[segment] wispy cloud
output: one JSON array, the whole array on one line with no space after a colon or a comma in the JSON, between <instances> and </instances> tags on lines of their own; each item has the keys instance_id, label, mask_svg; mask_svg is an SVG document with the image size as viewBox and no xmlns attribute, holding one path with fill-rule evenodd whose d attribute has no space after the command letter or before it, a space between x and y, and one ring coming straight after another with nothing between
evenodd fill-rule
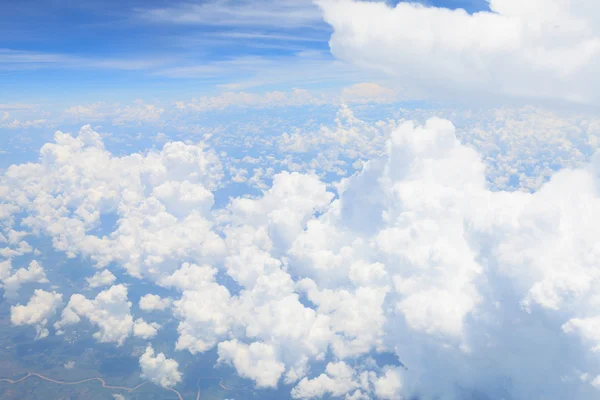
<instances>
[{"instance_id":1,"label":"wispy cloud","mask_svg":"<svg viewBox=\"0 0 600 400\"><path fill-rule=\"evenodd\" d=\"M305 31L297 35L277 33L253 32L218 32L211 35L216 38L220 38L242 40L257 40L278 41L319 42L323 41L323 37L307 36Z\"/></svg>"},{"instance_id":2,"label":"wispy cloud","mask_svg":"<svg viewBox=\"0 0 600 400\"><path fill-rule=\"evenodd\" d=\"M35 108L36 106L35 104L21 103L16 103L6 104L0 103L0 111L4 111L7 110L12 111L25 110L29 110Z\"/></svg>"},{"instance_id":3,"label":"wispy cloud","mask_svg":"<svg viewBox=\"0 0 600 400\"><path fill-rule=\"evenodd\" d=\"M193 79L204 80L218 85L229 90L239 90L254 87L289 83L300 84L308 84L321 82L336 83L353 81L359 78L354 67L334 59L325 53L314 51L301 51L289 56L271 57L254 56L233 58L228 60L211 61L203 64L198 64L161 69L154 74L172 78Z\"/></svg>"},{"instance_id":4,"label":"wispy cloud","mask_svg":"<svg viewBox=\"0 0 600 400\"><path fill-rule=\"evenodd\" d=\"M153 59L128 59L106 58L93 58L77 56L65 54L38 52L26 51L0 48L0 70L16 70L50 68L98 68L124 70L141 70L154 68L166 64L167 60L157 58Z\"/></svg>"},{"instance_id":5,"label":"wispy cloud","mask_svg":"<svg viewBox=\"0 0 600 400\"><path fill-rule=\"evenodd\" d=\"M217 26L266 26L283 28L302 27L327 28L322 20L321 13L317 7L309 0L286 0L276 1L258 0L250 1L214 0L200 4L192 3L179 4L171 7L142 9L137 10L139 18L148 21L163 23L186 24L197 24Z\"/></svg>"}]
</instances>

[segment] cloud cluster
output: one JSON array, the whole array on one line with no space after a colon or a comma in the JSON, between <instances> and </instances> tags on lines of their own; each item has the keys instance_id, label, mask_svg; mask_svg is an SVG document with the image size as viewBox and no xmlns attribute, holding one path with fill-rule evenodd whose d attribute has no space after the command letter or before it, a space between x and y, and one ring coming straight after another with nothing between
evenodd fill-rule
<instances>
[{"instance_id":1,"label":"cloud cluster","mask_svg":"<svg viewBox=\"0 0 600 400\"><path fill-rule=\"evenodd\" d=\"M98 327L99 330L92 335L100 342L112 342L120 346L131 333L134 325L133 318L130 312L131 304L128 300L127 293L127 289L124 285L119 284L99 293L94 299L90 300L79 294L72 295L67 305L63 310L61 315L61 319L54 324L54 328L61 334L67 326L79 323L82 317L88 319L90 323Z\"/></svg>"},{"instance_id":2,"label":"cloud cluster","mask_svg":"<svg viewBox=\"0 0 600 400\"><path fill-rule=\"evenodd\" d=\"M148 345L144 353L140 358L139 363L142 370L142 377L166 388L173 386L182 380L182 376L178 369L178 363L174 360L166 358L163 353L156 354L152 346Z\"/></svg>"},{"instance_id":3,"label":"cloud cluster","mask_svg":"<svg viewBox=\"0 0 600 400\"><path fill-rule=\"evenodd\" d=\"M90 288L95 288L112 285L116 280L115 275L110 272L110 271L106 269L96 273L92 276L86 279Z\"/></svg>"},{"instance_id":4,"label":"cloud cluster","mask_svg":"<svg viewBox=\"0 0 600 400\"><path fill-rule=\"evenodd\" d=\"M191 259L221 254L224 250L222 240L211 229L211 223L206 216L214 201L211 191L216 188L222 176L222 167L214 152L205 150L203 144L194 145L177 142L166 143L162 150L116 158L105 149L99 134L86 125L76 137L59 132L55 133L55 142L42 147L40 164L12 165L3 176L1 188L10 212L4 220L9 227L12 222L11 216L20 210L29 213L20 223L34 232L43 232L52 237L54 247L72 257L79 255L89 256L100 267L116 262L124 266L129 274L135 276L159 276L170 269L176 269L181 258ZM91 233L101 225L100 215L118 215L118 224L114 231L101 236Z\"/></svg>"},{"instance_id":5,"label":"cloud cluster","mask_svg":"<svg viewBox=\"0 0 600 400\"><path fill-rule=\"evenodd\" d=\"M12 272L12 264L10 260L7 260L0 263L0 285L4 290L4 298L15 299L22 285L26 283L49 283L44 270L44 269L39 262L32 260L27 268L21 268L16 271Z\"/></svg>"},{"instance_id":6,"label":"cloud cluster","mask_svg":"<svg viewBox=\"0 0 600 400\"><path fill-rule=\"evenodd\" d=\"M162 311L166 309L171 305L172 299L168 298L161 298L160 296L152 294L148 294L141 297L139 302L139 306L141 310L146 311Z\"/></svg>"},{"instance_id":7,"label":"cloud cluster","mask_svg":"<svg viewBox=\"0 0 600 400\"><path fill-rule=\"evenodd\" d=\"M597 103L600 99L597 95L599 82L594 73L600 64L600 33L597 28L600 11L597 1L539 0L524 2L516 0L493 0L488 3L491 10L469 14L461 9L452 10L440 7L424 6L418 2L398 2L394 6L381 2L350 0L318 0L325 19L334 29L330 42L331 52L338 58L363 68L386 73L408 88L417 88L424 92L434 88L437 95L453 96L457 93L482 97L482 93L497 95Z\"/></svg>"},{"instance_id":8,"label":"cloud cluster","mask_svg":"<svg viewBox=\"0 0 600 400\"><path fill-rule=\"evenodd\" d=\"M291 394L293 398L304 399L323 398L327 396L356 400L364 400L371 399L370 393L379 399L391 400L402 398L402 379L400 368L388 367L379 375L371 371L358 372L352 367L342 361L327 364L324 373L312 379L303 378L293 390Z\"/></svg>"},{"instance_id":9,"label":"cloud cluster","mask_svg":"<svg viewBox=\"0 0 600 400\"><path fill-rule=\"evenodd\" d=\"M20 304L11 307L11 323L17 326L24 325L34 325L36 329L36 339L41 339L49 336L49 331L46 327L49 318L54 316L57 309L62 303L62 294L54 292L47 292L38 288L25 306Z\"/></svg>"},{"instance_id":10,"label":"cloud cluster","mask_svg":"<svg viewBox=\"0 0 600 400\"><path fill-rule=\"evenodd\" d=\"M138 126L144 124L154 124L158 123L165 109L156 104L149 104L140 99L136 99L132 104L126 105L115 104L97 103L82 105L80 104L69 107L63 111L63 116L65 120L80 121L93 121L110 120L114 126Z\"/></svg>"},{"instance_id":11,"label":"cloud cluster","mask_svg":"<svg viewBox=\"0 0 600 400\"><path fill-rule=\"evenodd\" d=\"M134 323L133 328L133 335L140 338L145 339L150 339L156 335L161 326L157 323L153 322L152 323L148 323L139 317Z\"/></svg>"},{"instance_id":12,"label":"cloud cluster","mask_svg":"<svg viewBox=\"0 0 600 400\"><path fill-rule=\"evenodd\" d=\"M493 398L534 398L543 387L545 398L562 399L575 392L580 399L596 399L600 362L594 351L600 348L598 298L600 277L597 227L588 222L600 217L600 158L596 155L588 165L557 172L534 193L492 190L486 176L486 165L474 147L460 143L453 123L436 117L423 124L390 122L381 153L357 167L358 172L330 186L312 173L280 172L259 196L232 197L224 208L213 210L213 194L223 173L218 159L209 149L182 143L168 143L159 151L116 158L105 150L97 134L85 127L77 137L57 133L57 143L43 146L41 163L9 167L2 181L8 203L29 214L20 225L50 236L57 250L88 257L101 266L114 261L132 275L173 291L170 299L148 294L139 301L142 311L171 309L178 322L175 349L197 354L216 348L220 364L230 365L262 389L292 384L294 398L345 397L349 399L381 398L461 399L481 393ZM126 286L117 283L90 300L79 294L72 295L55 328L61 331L85 318L98 328L95 339L120 345L132 334L145 339L154 336L160 325L133 318ZM149 347L139 361L145 377L168 388L181 380L177 363ZM93 235L101 214L118 214L116 230L103 236ZM398 362L376 362L379 353L393 354ZM7 231L17 222L6 222Z\"/></svg>"},{"instance_id":13,"label":"cloud cluster","mask_svg":"<svg viewBox=\"0 0 600 400\"><path fill-rule=\"evenodd\" d=\"M178 110L185 110L193 112L202 112L218 110L223 110L230 107L245 107L262 108L319 105L329 104L331 100L323 96L319 97L313 95L306 90L300 89L296 89L289 93L276 91L262 94L239 92L226 92L216 96L193 99L189 102L177 102L176 106Z\"/></svg>"}]
</instances>

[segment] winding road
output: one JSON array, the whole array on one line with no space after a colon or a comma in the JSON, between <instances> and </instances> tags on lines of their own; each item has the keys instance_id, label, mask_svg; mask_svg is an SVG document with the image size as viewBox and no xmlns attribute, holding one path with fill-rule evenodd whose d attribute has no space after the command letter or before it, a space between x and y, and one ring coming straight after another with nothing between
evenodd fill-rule
<instances>
[{"instance_id":1,"label":"winding road","mask_svg":"<svg viewBox=\"0 0 600 400\"><path fill-rule=\"evenodd\" d=\"M62 385L76 385L92 381L99 381L102 385L103 388L110 389L122 390L126 391L130 393L138 389L143 386L149 382L146 381L134 387L129 387L108 385L102 378L97 377L89 378L82 380L74 382L66 382L53 379L34 372L28 372L25 376L17 380L15 380L4 378L0 379L0 382L6 382L12 384L17 384L22 382L31 377L36 377L49 382ZM176 390L171 388L164 388L164 389L172 392L178 396L179 400L184 400L180 393Z\"/></svg>"},{"instance_id":2,"label":"winding road","mask_svg":"<svg viewBox=\"0 0 600 400\"><path fill-rule=\"evenodd\" d=\"M123 390L130 393L138 389L149 382L145 381L134 387L129 387L109 385L101 378L97 377L88 378L83 380L72 382L59 381L34 372L28 372L25 376L17 380L5 378L0 378L0 382L6 382L10 384L18 384L32 377L36 377L43 380L57 384L64 385L76 385L93 381L97 381L101 383L103 388L117 390ZM199 384L200 380L213 379L218 379L220 387L225 390L232 390L225 386L221 377L200 377L197 381L197 393L196 400L200 400L200 396L201 394ZM177 395L179 400L184 400L180 392L172 388L162 388L172 392Z\"/></svg>"},{"instance_id":3,"label":"winding road","mask_svg":"<svg viewBox=\"0 0 600 400\"><path fill-rule=\"evenodd\" d=\"M209 379L219 379L219 386L225 390L231 390L223 384L223 379L219 377L202 377L197 379L197 395L196 400L200 400L201 391L199 386L199 382L200 380Z\"/></svg>"}]
</instances>

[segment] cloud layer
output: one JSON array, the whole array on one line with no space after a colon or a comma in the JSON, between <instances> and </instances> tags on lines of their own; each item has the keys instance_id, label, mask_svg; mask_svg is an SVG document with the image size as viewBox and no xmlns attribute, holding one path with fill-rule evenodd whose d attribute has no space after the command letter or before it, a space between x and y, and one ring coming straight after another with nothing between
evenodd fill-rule
<instances>
[{"instance_id":1,"label":"cloud layer","mask_svg":"<svg viewBox=\"0 0 600 400\"><path fill-rule=\"evenodd\" d=\"M457 140L456 129L450 121L434 117L421 126L412 122L392 123L380 156L364 162L354 175L328 186L315 173L279 172L261 195L232 197L223 208L215 209L213 191L222 185L223 170L217 154L203 144L167 142L162 149L117 158L105 149L99 135L86 126L75 136L57 132L54 143L43 146L40 163L11 166L2 178L3 204L10 206L2 221L5 237L16 228L51 237L55 249L68 255L89 257L97 266L123 269L124 273L170 291L169 298L148 293L139 300L143 312L169 310L177 321L177 341L166 351L185 351L196 354L216 348L219 365L228 365L263 389L292 384L294 398L316 398L328 395L352 399L381 398L461 399L482 392L490 397L525 398L566 398L576 392L579 399L596 399L600 372L598 324L598 230L591 222L600 216L599 157L584 166L560 171L533 193L492 191L485 175L486 167L477 151ZM149 341L164 327L137 317L126 286L113 280L116 274L99 272L88 283L113 285L92 297L74 293L53 326L60 334L86 318L96 329L96 340L122 346L132 335ZM61 300L60 294L38 291L26 306L15 306L13 323L35 325L40 337L50 334L45 327ZM140 360L143 375L159 385L171 387L181 381L178 363L149 346ZM103 215L116 215L116 224L109 233L96 230ZM398 362L376 362L380 353L394 354ZM42 295L55 299L38 309ZM10 277L10 262L2 268ZM14 244L22 235L12 234Z\"/></svg>"}]
</instances>

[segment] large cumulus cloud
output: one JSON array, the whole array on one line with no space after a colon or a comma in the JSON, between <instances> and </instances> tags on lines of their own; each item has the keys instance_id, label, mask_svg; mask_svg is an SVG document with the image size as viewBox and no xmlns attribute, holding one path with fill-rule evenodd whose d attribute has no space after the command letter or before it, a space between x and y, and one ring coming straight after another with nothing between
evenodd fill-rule
<instances>
[{"instance_id":1,"label":"large cumulus cloud","mask_svg":"<svg viewBox=\"0 0 600 400\"><path fill-rule=\"evenodd\" d=\"M469 14L462 9L454 10L438 7L424 6L417 2L400 2L394 6L381 2L370 2L354 0L316 0L323 11L324 19L335 29L330 41L331 52L337 57L367 69L386 72L406 88L425 90L435 88L436 95L459 93L479 96L483 93L499 95L598 103L599 99L597 93L600 83L594 73L600 64L599 6L595 0L534 0L530 1L510 0L490 0L488 11Z\"/></svg>"},{"instance_id":2,"label":"large cumulus cloud","mask_svg":"<svg viewBox=\"0 0 600 400\"><path fill-rule=\"evenodd\" d=\"M295 386L291 393L294 398L343 397L350 399L383 398L461 399L481 392L492 398L596 398L600 372L598 323L599 252L596 240L600 233L592 222L600 217L600 157L583 167L561 170L534 193L492 191L485 177L486 168L478 152L458 140L453 124L435 117L421 126L407 121L393 128L381 157L365 162L358 173L329 187L314 174L281 172L260 196L232 198L224 209L212 210L212 192L219 183L219 160L208 148L172 142L159 151L122 157L111 156L94 132L85 127L79 136L57 135L57 144L44 146L41 163L10 167L3 178L4 202L29 214L20 225L53 238L56 249L87 256L103 267L113 262L135 277L148 280L170 291L169 297L143 296L139 307L145 311L170 309L177 320L178 339L171 348L196 354L216 348L219 364L227 364L261 388L273 388L283 383ZM120 345L132 335L150 339L161 326L134 317L126 286L117 283L90 299L76 293L70 299L54 328L65 331L85 318L98 328L95 339ZM145 376L167 387L180 381L177 363L148 348L143 358ZM92 228L105 212L120 215L115 232L96 237ZM376 362L376 353L393 353L402 364ZM8 232L18 222L6 217L4 230ZM86 163L91 156L99 162Z\"/></svg>"}]
</instances>

